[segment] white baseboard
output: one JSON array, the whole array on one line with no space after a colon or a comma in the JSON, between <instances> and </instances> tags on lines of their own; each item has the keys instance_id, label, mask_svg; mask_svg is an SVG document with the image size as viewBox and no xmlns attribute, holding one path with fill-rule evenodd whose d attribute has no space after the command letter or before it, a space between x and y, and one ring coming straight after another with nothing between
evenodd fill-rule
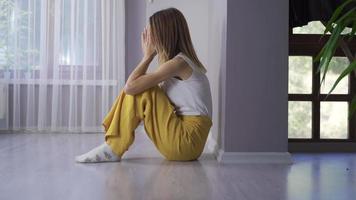
<instances>
[{"instance_id":1,"label":"white baseboard","mask_svg":"<svg viewBox=\"0 0 356 200\"><path fill-rule=\"evenodd\" d=\"M218 162L223 163L261 163L259 164L265 163L270 164L274 163L287 164L291 164L293 163L292 158L290 153L286 152L224 152L221 148L218 152L217 157Z\"/></svg>"}]
</instances>

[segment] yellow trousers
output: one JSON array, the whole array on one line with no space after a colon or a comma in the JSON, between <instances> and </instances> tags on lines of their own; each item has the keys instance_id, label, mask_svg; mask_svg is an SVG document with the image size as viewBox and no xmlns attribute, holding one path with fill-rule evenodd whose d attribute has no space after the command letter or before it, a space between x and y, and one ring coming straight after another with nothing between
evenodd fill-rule
<instances>
[{"instance_id":1,"label":"yellow trousers","mask_svg":"<svg viewBox=\"0 0 356 200\"><path fill-rule=\"evenodd\" d=\"M128 95L122 89L102 123L105 129L105 140L112 149L114 153L121 157L127 151L134 140L135 136L135 129L143 119L145 131L160 153L168 160L185 161L196 160L202 154L212 123L211 117L204 115L179 115L175 113L175 108L164 91L158 85L148 89L141 93L134 95Z\"/></svg>"}]
</instances>

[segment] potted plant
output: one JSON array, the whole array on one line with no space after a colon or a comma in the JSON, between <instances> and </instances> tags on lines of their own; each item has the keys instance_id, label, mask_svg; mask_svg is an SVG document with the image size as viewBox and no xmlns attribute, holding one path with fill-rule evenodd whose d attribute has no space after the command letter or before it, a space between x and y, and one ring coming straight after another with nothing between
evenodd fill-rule
<instances>
[{"instance_id":1,"label":"potted plant","mask_svg":"<svg viewBox=\"0 0 356 200\"><path fill-rule=\"evenodd\" d=\"M322 36L323 38L329 31L331 34L329 38L319 53L314 59L314 62L319 62L318 73L321 72L322 76L320 87L323 82L324 82L329 66L331 60L337 48L340 47L343 51L347 57L350 63L342 72L332 86L326 97L327 98L341 80L348 75L356 76L356 54L353 55L344 40L345 37L348 37L348 42L355 36L356 30L356 5L343 14L341 14L345 9L346 6L355 5L356 0L347 0L339 6L338 6L327 23L324 23L325 27L325 30ZM351 101L348 118L351 118L356 111L356 95L354 95ZM347 35L341 34L347 26L351 26L352 27L350 32Z\"/></svg>"}]
</instances>

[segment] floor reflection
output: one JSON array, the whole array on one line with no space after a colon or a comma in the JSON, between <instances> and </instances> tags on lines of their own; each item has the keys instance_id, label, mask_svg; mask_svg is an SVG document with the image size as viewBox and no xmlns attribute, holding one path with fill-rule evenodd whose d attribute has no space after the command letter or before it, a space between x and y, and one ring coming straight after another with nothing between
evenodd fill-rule
<instances>
[{"instance_id":1,"label":"floor reflection","mask_svg":"<svg viewBox=\"0 0 356 200\"><path fill-rule=\"evenodd\" d=\"M103 134L92 135L74 134L20 134L0 135L0 156L2 160L0 164L0 199L27 199L76 200L80 199L91 200L110 200L163 199L246 200L262 199L267 200L334 200L352 200L356 195L356 154L341 153L337 154L293 154L294 165L272 164L225 164L219 163L210 156L203 156L196 161L186 162L168 161L154 151L154 147L150 141L143 142L138 134L137 143L121 162L109 163L81 164L74 161L74 156L101 143Z\"/></svg>"},{"instance_id":2,"label":"floor reflection","mask_svg":"<svg viewBox=\"0 0 356 200\"><path fill-rule=\"evenodd\" d=\"M295 163L292 167L291 171L288 176L288 199L304 199L308 200L321 199L325 200L330 199L353 199L356 195L355 185L356 181L355 172L356 168L355 164L356 160L356 154L344 153L336 153L332 154L294 154Z\"/></svg>"}]
</instances>

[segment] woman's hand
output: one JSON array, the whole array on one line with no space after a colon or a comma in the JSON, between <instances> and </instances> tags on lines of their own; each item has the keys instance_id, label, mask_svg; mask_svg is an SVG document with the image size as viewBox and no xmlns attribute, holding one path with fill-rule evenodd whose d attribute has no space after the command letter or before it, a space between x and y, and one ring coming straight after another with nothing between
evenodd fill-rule
<instances>
[{"instance_id":1,"label":"woman's hand","mask_svg":"<svg viewBox=\"0 0 356 200\"><path fill-rule=\"evenodd\" d=\"M154 46L153 41L152 43L151 31L149 26L146 26L144 29L144 30L141 35L141 44L144 57L145 58L153 58L156 54L157 53Z\"/></svg>"},{"instance_id":2,"label":"woman's hand","mask_svg":"<svg viewBox=\"0 0 356 200\"><path fill-rule=\"evenodd\" d=\"M149 26L146 26L143 31L141 35L141 42L143 54L143 57L140 62L132 72L129 76L126 82L125 86L125 90L128 88L132 88L132 85L136 85L134 83L136 79L137 79L145 74L151 62L156 54L155 46L154 45L152 41L152 38L150 33ZM130 92L131 89L126 90Z\"/></svg>"}]
</instances>

